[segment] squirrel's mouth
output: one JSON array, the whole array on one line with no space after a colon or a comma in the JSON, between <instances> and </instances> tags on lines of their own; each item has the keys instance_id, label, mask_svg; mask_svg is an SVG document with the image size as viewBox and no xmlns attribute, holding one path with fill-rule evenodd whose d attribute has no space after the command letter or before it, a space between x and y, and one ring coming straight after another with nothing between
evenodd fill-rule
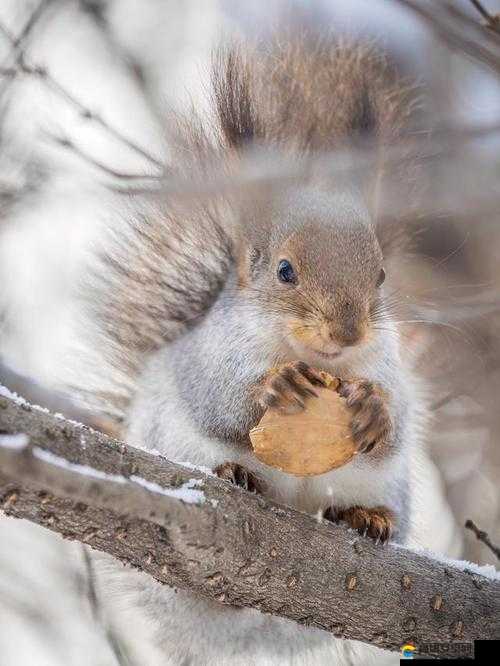
<instances>
[{"instance_id":1,"label":"squirrel's mouth","mask_svg":"<svg viewBox=\"0 0 500 666\"><path fill-rule=\"evenodd\" d=\"M318 355L323 358L329 359L333 359L338 357L341 355L341 351L329 352L325 352L314 349L313 351Z\"/></svg>"},{"instance_id":2,"label":"squirrel's mouth","mask_svg":"<svg viewBox=\"0 0 500 666\"><path fill-rule=\"evenodd\" d=\"M342 348L338 348L330 351L326 351L318 349L311 345L305 344L301 340L293 339L291 341L292 347L297 351L295 352L310 355L313 359L313 357L317 357L330 362L334 361L342 355Z\"/></svg>"}]
</instances>

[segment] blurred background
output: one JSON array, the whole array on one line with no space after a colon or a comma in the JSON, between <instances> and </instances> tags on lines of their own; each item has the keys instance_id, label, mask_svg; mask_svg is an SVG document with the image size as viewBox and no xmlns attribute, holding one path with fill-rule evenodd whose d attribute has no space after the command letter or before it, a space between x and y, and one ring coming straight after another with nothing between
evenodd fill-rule
<instances>
[{"instance_id":1,"label":"blurred background","mask_svg":"<svg viewBox=\"0 0 500 666\"><path fill-rule=\"evenodd\" d=\"M131 195L158 191L170 164L169 125L172 114L195 110L210 115L207 99L210 53L223 35L265 40L276 28L325 30L371 40L392 60L400 75L418 86L420 102L412 138L418 145L418 183L413 200L395 196L387 215L412 232L411 253L398 266L400 287L412 305L404 339L428 387L432 416L424 483L431 515L422 543L446 554L484 564L496 562L494 554L463 527L469 518L500 543L500 37L493 17L500 11L499 0L434 2L397 0L159 0L2 0L0 7L0 359L0 382L9 383L8 367L49 389L66 391L80 382L88 360L78 294L89 254L106 229L129 210ZM127 663L91 601L85 575L85 556L41 529L0 517L0 664L104 664Z\"/></svg>"}]
</instances>

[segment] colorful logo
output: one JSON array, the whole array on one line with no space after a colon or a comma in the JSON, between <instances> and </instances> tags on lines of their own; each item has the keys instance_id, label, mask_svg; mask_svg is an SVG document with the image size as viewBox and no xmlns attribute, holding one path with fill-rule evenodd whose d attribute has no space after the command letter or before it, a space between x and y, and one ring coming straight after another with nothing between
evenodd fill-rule
<instances>
[{"instance_id":1,"label":"colorful logo","mask_svg":"<svg viewBox=\"0 0 500 666\"><path fill-rule=\"evenodd\" d=\"M406 644L401 647L401 655L403 659L413 659L414 657L414 652L416 651L416 647L411 644Z\"/></svg>"}]
</instances>

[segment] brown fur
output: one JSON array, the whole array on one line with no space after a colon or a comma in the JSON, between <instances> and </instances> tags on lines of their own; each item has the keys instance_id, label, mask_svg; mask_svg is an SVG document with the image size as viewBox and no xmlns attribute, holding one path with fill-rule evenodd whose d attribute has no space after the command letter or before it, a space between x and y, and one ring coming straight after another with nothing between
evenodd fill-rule
<instances>
[{"instance_id":1,"label":"brown fur","mask_svg":"<svg viewBox=\"0 0 500 666\"><path fill-rule=\"evenodd\" d=\"M325 514L325 518L333 522L345 522L351 527L363 535L367 535L379 542L384 543L390 539L394 526L394 514L385 507L366 508L362 507L352 507L347 509L329 509Z\"/></svg>"},{"instance_id":2,"label":"brown fur","mask_svg":"<svg viewBox=\"0 0 500 666\"><path fill-rule=\"evenodd\" d=\"M330 38L319 39L317 35L277 42L266 48L231 47L219 50L214 62L213 77L214 98L217 111L221 144L238 150L252 142L277 146L298 152L331 150L348 141L361 137L378 137L388 141L399 133L402 127L407 126L412 108L410 101L412 92L398 81L387 62L375 49L343 40L336 42Z\"/></svg>"},{"instance_id":3,"label":"brown fur","mask_svg":"<svg viewBox=\"0 0 500 666\"><path fill-rule=\"evenodd\" d=\"M236 485L248 491L258 493L262 493L263 488L262 484L253 473L248 470L243 466L233 462L225 462L215 468L214 473L220 478L234 485Z\"/></svg>"},{"instance_id":4,"label":"brown fur","mask_svg":"<svg viewBox=\"0 0 500 666\"><path fill-rule=\"evenodd\" d=\"M317 397L315 386L325 385L325 381L319 372L302 361L298 361L285 364L271 370L260 387L259 394L257 398L260 404L264 409L268 408L283 413L292 413L302 410L308 397Z\"/></svg>"},{"instance_id":5,"label":"brown fur","mask_svg":"<svg viewBox=\"0 0 500 666\"><path fill-rule=\"evenodd\" d=\"M368 453L373 451L373 457L384 458L388 452L392 428L391 420L387 405L387 398L380 388L372 383L365 380L356 381L342 381L339 390L339 394L346 399L346 405L353 411L352 430L354 440L362 453Z\"/></svg>"}]
</instances>

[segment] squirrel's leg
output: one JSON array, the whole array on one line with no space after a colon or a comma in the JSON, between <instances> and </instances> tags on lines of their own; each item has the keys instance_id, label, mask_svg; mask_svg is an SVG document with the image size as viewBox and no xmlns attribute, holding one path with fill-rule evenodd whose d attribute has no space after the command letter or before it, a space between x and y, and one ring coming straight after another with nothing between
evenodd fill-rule
<instances>
[{"instance_id":1,"label":"squirrel's leg","mask_svg":"<svg viewBox=\"0 0 500 666\"><path fill-rule=\"evenodd\" d=\"M394 430L386 394L378 385L366 380L342 381L339 390L340 395L346 399L347 406L353 411L352 428L353 439L357 443L360 453L369 454L372 458L380 459L387 455L392 445L393 434ZM340 508L332 507L325 512L325 518L334 522L345 522L352 528L357 530L364 536L368 535L378 542L385 542L389 540L393 532L396 518L395 514L383 505L369 508L360 506L353 506L346 508Z\"/></svg>"}]
</instances>

